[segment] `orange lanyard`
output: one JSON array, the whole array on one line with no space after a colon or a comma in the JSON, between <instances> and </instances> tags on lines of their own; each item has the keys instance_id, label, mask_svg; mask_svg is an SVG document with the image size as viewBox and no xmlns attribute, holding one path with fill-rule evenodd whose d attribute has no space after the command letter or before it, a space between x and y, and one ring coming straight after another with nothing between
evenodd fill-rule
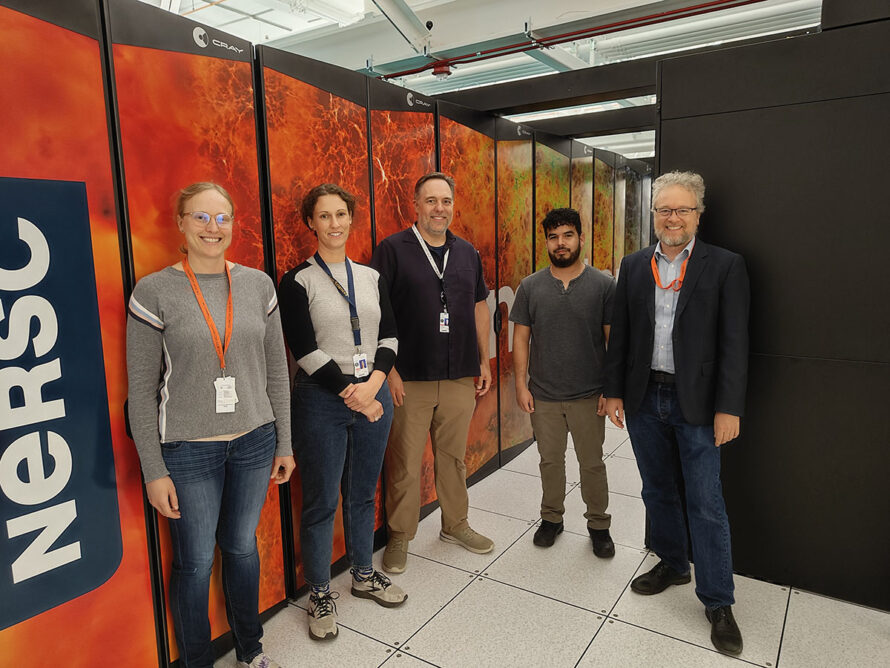
<instances>
[{"instance_id":1,"label":"orange lanyard","mask_svg":"<svg viewBox=\"0 0 890 668\"><path fill-rule=\"evenodd\" d=\"M225 271L228 282L228 296L226 310L225 344L222 344L217 328L212 318L194 273L190 267L186 256L183 260L183 267L191 285L194 294L210 331L213 343L220 362L220 367L224 376L226 367L225 356L231 340L233 325L233 312L232 281L229 267L226 262Z\"/></svg>"},{"instance_id":2,"label":"orange lanyard","mask_svg":"<svg viewBox=\"0 0 890 668\"><path fill-rule=\"evenodd\" d=\"M690 255L683 261L681 268L680 276L672 281L666 286L661 284L655 252L651 259L651 266L652 272L656 285L660 288L665 290L671 288L676 292L681 289L685 275Z\"/></svg>"}]
</instances>

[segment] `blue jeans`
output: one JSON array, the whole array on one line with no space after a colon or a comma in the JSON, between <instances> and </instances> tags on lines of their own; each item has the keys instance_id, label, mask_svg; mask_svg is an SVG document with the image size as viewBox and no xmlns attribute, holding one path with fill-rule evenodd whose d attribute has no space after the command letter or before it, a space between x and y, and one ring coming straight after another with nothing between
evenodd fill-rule
<instances>
[{"instance_id":1,"label":"blue jeans","mask_svg":"<svg viewBox=\"0 0 890 668\"><path fill-rule=\"evenodd\" d=\"M626 415L627 426L643 484L642 495L650 522L649 547L673 569L681 574L689 572L687 531L680 493L685 485L685 497L696 579L696 594L708 609L734 604L730 531L724 503L720 475L721 452L714 444L713 425L692 425L684 421L674 385L651 382L638 413Z\"/></svg>"},{"instance_id":2,"label":"blue jeans","mask_svg":"<svg viewBox=\"0 0 890 668\"><path fill-rule=\"evenodd\" d=\"M269 483L276 442L275 423L269 423L231 441L179 441L162 444L163 459L175 486L182 518L169 520L174 562L168 587L175 634L180 653L180 663L185 668L211 668L214 660L208 616L209 585L215 545L219 544L222 555L222 579L228 621L233 632L236 655L239 661L249 662L262 651L262 631L258 609L260 563L255 534Z\"/></svg>"},{"instance_id":3,"label":"blue jeans","mask_svg":"<svg viewBox=\"0 0 890 668\"><path fill-rule=\"evenodd\" d=\"M343 400L302 373L297 379L292 396L292 428L294 451L298 464L303 498L300 533L301 548L305 579L309 585L323 585L329 581L335 516L341 491L343 500L343 520L347 559L356 568L372 567L373 542L375 519L375 497L393 412L392 398L385 381L376 397L384 407L384 416L373 424L362 414L348 409Z\"/></svg>"}]
</instances>

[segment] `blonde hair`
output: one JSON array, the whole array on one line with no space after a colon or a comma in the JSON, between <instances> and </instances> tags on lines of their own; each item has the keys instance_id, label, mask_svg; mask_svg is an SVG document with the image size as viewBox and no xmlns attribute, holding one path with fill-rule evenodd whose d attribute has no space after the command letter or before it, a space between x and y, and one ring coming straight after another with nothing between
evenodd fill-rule
<instances>
[{"instance_id":1,"label":"blonde hair","mask_svg":"<svg viewBox=\"0 0 890 668\"><path fill-rule=\"evenodd\" d=\"M224 197L229 204L233 217L234 215L234 204L232 199L228 192L221 185L211 182L195 182L179 190L174 196L174 204L175 218L178 222L184 211L184 206L187 201L201 193L210 190L214 190ZM183 243L179 248L180 253L187 255L188 251L186 246Z\"/></svg>"}]
</instances>

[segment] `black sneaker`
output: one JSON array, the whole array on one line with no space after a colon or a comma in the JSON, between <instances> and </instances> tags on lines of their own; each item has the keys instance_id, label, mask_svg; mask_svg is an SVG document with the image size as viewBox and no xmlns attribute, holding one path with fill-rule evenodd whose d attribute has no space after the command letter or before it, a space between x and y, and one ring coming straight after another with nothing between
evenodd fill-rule
<instances>
[{"instance_id":1,"label":"black sneaker","mask_svg":"<svg viewBox=\"0 0 890 668\"><path fill-rule=\"evenodd\" d=\"M724 606L711 610L705 609L706 617L711 624L711 640L716 649L721 652L733 655L741 654L743 643L741 633L733 617L731 606Z\"/></svg>"},{"instance_id":2,"label":"black sneaker","mask_svg":"<svg viewBox=\"0 0 890 668\"><path fill-rule=\"evenodd\" d=\"M615 554L615 547L608 529L594 529L587 527L592 541L594 554L599 558L612 558Z\"/></svg>"},{"instance_id":3,"label":"black sneaker","mask_svg":"<svg viewBox=\"0 0 890 668\"><path fill-rule=\"evenodd\" d=\"M663 561L660 561L655 567L648 572L634 579L631 583L631 589L638 594L649 595L657 594L662 592L669 586L689 583L691 579L690 573L682 574L678 573Z\"/></svg>"},{"instance_id":4,"label":"black sneaker","mask_svg":"<svg viewBox=\"0 0 890 668\"><path fill-rule=\"evenodd\" d=\"M557 535L563 531L564 525L562 521L558 523L551 522L543 519L540 526L536 531L533 538L533 543L538 546L543 547L549 547L553 545Z\"/></svg>"}]
</instances>

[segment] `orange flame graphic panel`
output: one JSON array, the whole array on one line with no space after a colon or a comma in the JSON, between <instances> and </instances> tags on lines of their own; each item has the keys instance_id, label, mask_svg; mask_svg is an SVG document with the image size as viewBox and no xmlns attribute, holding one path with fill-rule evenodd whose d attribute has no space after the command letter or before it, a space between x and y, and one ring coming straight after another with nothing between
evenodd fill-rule
<instances>
[{"instance_id":1,"label":"orange flame graphic panel","mask_svg":"<svg viewBox=\"0 0 890 668\"><path fill-rule=\"evenodd\" d=\"M540 229L540 222L551 209L569 206L570 196L570 159L561 153L541 143L535 143L535 197L536 259L535 268L538 269L548 265L549 261L544 236Z\"/></svg>"},{"instance_id":2,"label":"orange flame graphic panel","mask_svg":"<svg viewBox=\"0 0 890 668\"><path fill-rule=\"evenodd\" d=\"M182 187L196 181L214 181L224 186L234 199L236 223L228 258L243 265L262 269L263 255L252 74L250 64L194 55L116 44L113 49L121 138L136 278L181 260L178 249L183 240L174 223L173 195ZM270 485L257 533L261 563L260 610L268 609L285 598L278 486ZM219 559L217 555L210 597L210 617L213 638L228 631L222 591L219 585ZM169 577L171 557L167 524L162 520L161 544L166 582ZM172 622L168 612L168 626L172 647Z\"/></svg>"},{"instance_id":3,"label":"orange flame graphic panel","mask_svg":"<svg viewBox=\"0 0 890 668\"><path fill-rule=\"evenodd\" d=\"M375 203L376 239L381 240L413 223L416 217L413 202L413 187L418 178L435 169L435 143L433 118L432 114L416 112L371 110L372 157Z\"/></svg>"},{"instance_id":4,"label":"orange flame graphic panel","mask_svg":"<svg viewBox=\"0 0 890 668\"><path fill-rule=\"evenodd\" d=\"M489 305L495 304L497 289L495 278L496 202L495 198L494 139L443 116L440 120L440 160L442 171L455 179L455 214L450 228L453 233L471 242L481 255L485 282L491 291ZM498 453L496 350L493 341L493 329L491 329L490 365L493 381L491 389L478 400L470 427L465 460L468 477Z\"/></svg>"},{"instance_id":5,"label":"orange flame graphic panel","mask_svg":"<svg viewBox=\"0 0 890 668\"><path fill-rule=\"evenodd\" d=\"M299 209L302 198L313 186L328 182L337 183L357 197L357 203L347 247L348 257L365 264L370 260L371 249L366 109L349 101L270 68L263 71L277 270L278 278L316 252L316 240L302 220ZM304 583L299 535L302 504L302 490L297 469L290 484L294 528L297 580L299 586ZM345 553L341 503L334 524L334 547L331 561L338 561ZM382 498L378 489L376 527L382 526Z\"/></svg>"},{"instance_id":6,"label":"orange flame graphic panel","mask_svg":"<svg viewBox=\"0 0 890 668\"><path fill-rule=\"evenodd\" d=\"M59 651L64 651L64 665L73 668L95 666L96 656L126 656L129 666L158 666L155 639L139 465L134 447L126 435L123 418L123 405L126 395L124 298L114 206L111 163L98 41L0 6L0 89L15 96L0 107L0 127L4 128L0 148L0 177L77 181L86 183L99 311L123 550L122 561L113 576L98 588L0 632L0 666L37 665L59 665Z\"/></svg>"},{"instance_id":7,"label":"orange flame graphic panel","mask_svg":"<svg viewBox=\"0 0 890 668\"><path fill-rule=\"evenodd\" d=\"M498 219L499 291L498 307L501 311L503 325L499 337L500 382L501 410L500 437L503 450L531 439L532 431L529 417L518 408L516 401L514 366L512 350L512 325L508 324L514 296L521 280L532 272L532 238L534 223L532 217L533 181L532 177L533 147L531 140L498 141L497 147L498 175Z\"/></svg>"}]
</instances>

